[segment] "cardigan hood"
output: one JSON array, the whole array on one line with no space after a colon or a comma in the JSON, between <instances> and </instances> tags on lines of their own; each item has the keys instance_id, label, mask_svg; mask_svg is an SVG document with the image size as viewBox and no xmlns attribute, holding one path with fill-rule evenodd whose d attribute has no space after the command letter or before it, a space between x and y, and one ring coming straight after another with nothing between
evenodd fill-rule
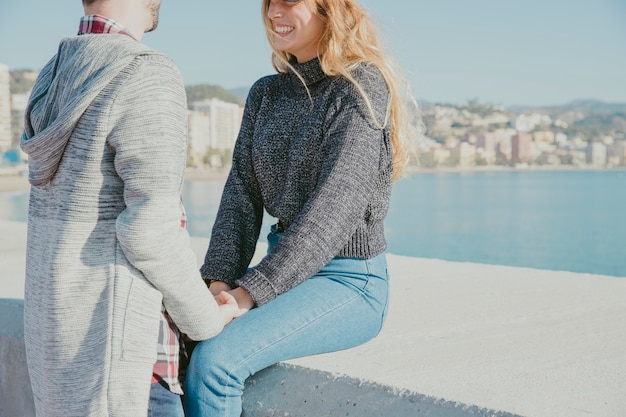
<instances>
[{"instance_id":1,"label":"cardigan hood","mask_svg":"<svg viewBox=\"0 0 626 417\"><path fill-rule=\"evenodd\" d=\"M96 35L83 35L65 39L61 42L57 53L42 70L34 86L25 115L25 128L20 141L21 148L29 157L29 180L32 186L41 186L50 182L56 173L66 146L79 119L98 94L138 56L159 53L127 36L118 34L100 34Z\"/></svg>"}]
</instances>

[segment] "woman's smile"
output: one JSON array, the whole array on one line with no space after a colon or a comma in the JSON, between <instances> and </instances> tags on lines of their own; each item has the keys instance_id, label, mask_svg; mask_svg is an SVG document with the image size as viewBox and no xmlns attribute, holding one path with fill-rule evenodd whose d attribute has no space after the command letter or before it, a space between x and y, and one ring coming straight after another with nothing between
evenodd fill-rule
<instances>
[{"instance_id":1,"label":"woman's smile","mask_svg":"<svg viewBox=\"0 0 626 417\"><path fill-rule=\"evenodd\" d=\"M277 34L287 34L292 32L295 28L291 26L287 26L276 24L274 29Z\"/></svg>"}]
</instances>

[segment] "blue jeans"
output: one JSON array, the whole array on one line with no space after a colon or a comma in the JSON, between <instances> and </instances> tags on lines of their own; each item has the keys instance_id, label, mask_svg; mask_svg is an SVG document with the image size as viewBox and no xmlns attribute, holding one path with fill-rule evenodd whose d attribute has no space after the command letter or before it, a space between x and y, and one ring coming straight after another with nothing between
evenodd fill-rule
<instances>
[{"instance_id":1,"label":"blue jeans","mask_svg":"<svg viewBox=\"0 0 626 417\"><path fill-rule=\"evenodd\" d=\"M178 395L173 393L168 389L159 383L152 383L150 390L150 400L148 410L148 417L184 417L181 397Z\"/></svg>"},{"instance_id":2,"label":"blue jeans","mask_svg":"<svg viewBox=\"0 0 626 417\"><path fill-rule=\"evenodd\" d=\"M381 329L386 311L388 298L388 279L386 259L383 254L371 259L334 258L315 275L299 285L262 306L251 310L231 323L216 337L199 343L193 352L187 374L185 386L185 412L187 417L239 417L242 412L242 397L245 380L255 373L280 361L354 347L374 338ZM272 232L268 238L270 249L280 236Z\"/></svg>"}]
</instances>

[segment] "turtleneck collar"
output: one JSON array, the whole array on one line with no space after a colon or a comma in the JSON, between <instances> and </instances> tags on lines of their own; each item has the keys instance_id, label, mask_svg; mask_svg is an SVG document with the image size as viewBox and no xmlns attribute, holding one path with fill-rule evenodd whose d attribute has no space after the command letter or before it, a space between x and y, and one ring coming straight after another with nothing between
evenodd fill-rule
<instances>
[{"instance_id":1,"label":"turtleneck collar","mask_svg":"<svg viewBox=\"0 0 626 417\"><path fill-rule=\"evenodd\" d=\"M307 86L314 84L328 77L323 71L318 57L303 63L298 63L294 58L289 62L304 80ZM293 71L289 68L289 74L292 80L297 83L302 84L302 82Z\"/></svg>"}]
</instances>

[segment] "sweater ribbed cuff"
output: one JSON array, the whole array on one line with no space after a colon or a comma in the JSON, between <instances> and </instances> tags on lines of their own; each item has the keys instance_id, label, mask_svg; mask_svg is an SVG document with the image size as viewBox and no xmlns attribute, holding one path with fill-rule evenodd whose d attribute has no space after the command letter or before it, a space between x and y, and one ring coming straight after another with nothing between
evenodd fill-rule
<instances>
[{"instance_id":1,"label":"sweater ribbed cuff","mask_svg":"<svg viewBox=\"0 0 626 417\"><path fill-rule=\"evenodd\" d=\"M278 295L271 282L262 273L255 269L251 269L240 279L235 281L236 284L246 290L255 302L255 306L260 306L272 300Z\"/></svg>"}]
</instances>

